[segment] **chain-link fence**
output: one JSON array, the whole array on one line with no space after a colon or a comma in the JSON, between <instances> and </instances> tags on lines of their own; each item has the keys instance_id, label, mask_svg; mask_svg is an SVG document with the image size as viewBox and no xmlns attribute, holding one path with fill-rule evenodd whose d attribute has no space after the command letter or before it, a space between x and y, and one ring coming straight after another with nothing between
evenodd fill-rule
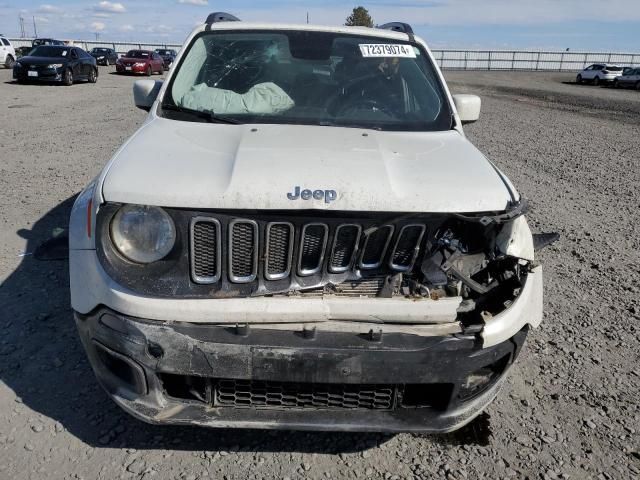
<instances>
[{"instance_id":1,"label":"chain-link fence","mask_svg":"<svg viewBox=\"0 0 640 480\"><path fill-rule=\"evenodd\" d=\"M578 71L593 63L605 63L623 66L640 66L640 53L619 53L556 51L491 50L473 50L433 49L432 52L440 67L445 70L504 70L543 71ZM132 49L144 49L169 48L177 51L181 48L181 44L91 41L73 41L74 44L88 51L95 47L103 47L112 48L121 55ZM30 46L33 39L10 39L14 47Z\"/></svg>"}]
</instances>

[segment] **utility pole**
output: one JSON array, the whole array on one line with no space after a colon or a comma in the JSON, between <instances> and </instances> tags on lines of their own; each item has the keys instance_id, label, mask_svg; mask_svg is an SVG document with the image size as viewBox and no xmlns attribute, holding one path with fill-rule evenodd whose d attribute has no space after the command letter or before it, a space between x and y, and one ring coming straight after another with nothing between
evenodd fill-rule
<instances>
[{"instance_id":1,"label":"utility pole","mask_svg":"<svg viewBox=\"0 0 640 480\"><path fill-rule=\"evenodd\" d=\"M37 32L37 28L35 18L35 16L31 17L33 18L34 34L34 37L37 38L38 36Z\"/></svg>"},{"instance_id":2,"label":"utility pole","mask_svg":"<svg viewBox=\"0 0 640 480\"><path fill-rule=\"evenodd\" d=\"M94 32L96 42L97 41L99 40L99 32Z\"/></svg>"},{"instance_id":3,"label":"utility pole","mask_svg":"<svg viewBox=\"0 0 640 480\"><path fill-rule=\"evenodd\" d=\"M20 32L21 38L25 38L26 34L25 32L24 19L22 15L19 15Z\"/></svg>"},{"instance_id":4,"label":"utility pole","mask_svg":"<svg viewBox=\"0 0 640 480\"><path fill-rule=\"evenodd\" d=\"M306 23L309 24L309 14L307 11L306 18Z\"/></svg>"}]
</instances>

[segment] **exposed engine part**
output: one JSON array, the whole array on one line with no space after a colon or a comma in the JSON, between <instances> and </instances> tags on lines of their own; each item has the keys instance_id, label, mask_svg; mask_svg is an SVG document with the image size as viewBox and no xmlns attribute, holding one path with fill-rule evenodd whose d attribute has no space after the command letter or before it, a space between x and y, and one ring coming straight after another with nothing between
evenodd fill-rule
<instances>
[{"instance_id":1,"label":"exposed engine part","mask_svg":"<svg viewBox=\"0 0 640 480\"><path fill-rule=\"evenodd\" d=\"M460 214L454 214L455 217L468 222L477 222L485 226L493 224L502 224L507 223L525 214L529 211L528 201L523 198L518 202L514 203L508 207L506 211L500 214L495 215L471 216Z\"/></svg>"}]
</instances>

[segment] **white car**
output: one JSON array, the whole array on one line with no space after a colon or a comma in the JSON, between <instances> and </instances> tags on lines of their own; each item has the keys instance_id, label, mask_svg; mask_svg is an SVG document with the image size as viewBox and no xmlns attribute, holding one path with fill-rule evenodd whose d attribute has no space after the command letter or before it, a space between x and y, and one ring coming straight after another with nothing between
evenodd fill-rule
<instances>
[{"instance_id":1,"label":"white car","mask_svg":"<svg viewBox=\"0 0 640 480\"><path fill-rule=\"evenodd\" d=\"M603 64L593 64L586 68L577 75L576 79L576 83L581 84L586 82L591 83L597 86L602 83L612 83L617 77L621 76L623 72L623 68L619 66Z\"/></svg>"},{"instance_id":2,"label":"white car","mask_svg":"<svg viewBox=\"0 0 640 480\"><path fill-rule=\"evenodd\" d=\"M16 56L15 50L10 41L5 37L0 35L0 65L3 65L7 68L12 69L15 62Z\"/></svg>"},{"instance_id":3,"label":"white car","mask_svg":"<svg viewBox=\"0 0 640 480\"><path fill-rule=\"evenodd\" d=\"M480 99L472 95L451 95L428 47L406 24L388 24L379 29L243 23L228 14L216 13L188 37L165 81L141 80L134 84L135 105L150 112L146 120L77 199L70 218L71 299L80 336L99 382L123 409L150 423L281 429L442 432L456 429L472 420L493 401L529 330L542 321L542 268L534 261L534 238L525 219L526 203L505 175L466 139L462 125L479 119Z\"/></svg>"}]
</instances>

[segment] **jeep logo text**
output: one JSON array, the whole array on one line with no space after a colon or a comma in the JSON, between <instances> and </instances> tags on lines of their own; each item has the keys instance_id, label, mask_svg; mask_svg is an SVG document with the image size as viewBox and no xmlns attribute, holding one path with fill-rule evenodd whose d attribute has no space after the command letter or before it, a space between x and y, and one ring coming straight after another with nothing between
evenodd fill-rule
<instances>
[{"instance_id":1,"label":"jeep logo text","mask_svg":"<svg viewBox=\"0 0 640 480\"><path fill-rule=\"evenodd\" d=\"M287 193L287 198L290 200L295 200L299 199L306 200L314 199L316 200L320 200L324 199L325 203L329 204L337 198L337 192L334 190L313 190L307 189L301 190L301 186L296 186L293 193Z\"/></svg>"}]
</instances>

